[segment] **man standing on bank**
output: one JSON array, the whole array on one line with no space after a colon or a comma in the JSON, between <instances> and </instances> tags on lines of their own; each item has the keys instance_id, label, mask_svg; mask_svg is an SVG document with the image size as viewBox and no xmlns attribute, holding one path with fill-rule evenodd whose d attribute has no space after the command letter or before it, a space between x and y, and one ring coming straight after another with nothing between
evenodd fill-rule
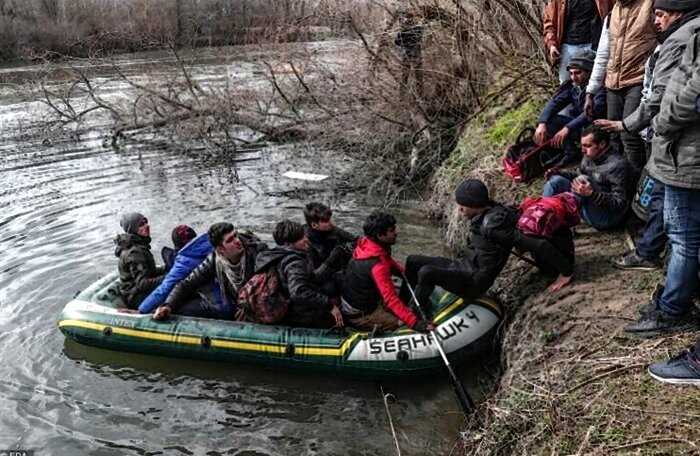
<instances>
[{"instance_id":1,"label":"man standing on bank","mask_svg":"<svg viewBox=\"0 0 700 456\"><path fill-rule=\"evenodd\" d=\"M550 0L545 7L543 23L544 27L544 43L548 57L552 65L558 64L559 83L563 83L569 79L568 67L571 59L576 53L585 50L596 49L603 21L612 8L614 0Z\"/></svg>"}]
</instances>

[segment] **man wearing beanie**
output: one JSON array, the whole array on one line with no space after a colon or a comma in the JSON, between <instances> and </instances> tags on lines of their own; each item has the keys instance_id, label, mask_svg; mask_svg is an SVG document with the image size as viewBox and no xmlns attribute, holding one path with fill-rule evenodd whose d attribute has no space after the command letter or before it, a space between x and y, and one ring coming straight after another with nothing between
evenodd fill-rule
<instances>
[{"instance_id":1,"label":"man wearing beanie","mask_svg":"<svg viewBox=\"0 0 700 456\"><path fill-rule=\"evenodd\" d=\"M649 151L654 133L650 127L652 119L658 114L661 101L672 72L677 68L693 29L697 28L700 5L700 0L655 0L654 5L654 23L657 33L658 45L647 61L642 99L639 107L622 121L598 120L594 122L609 131L642 133ZM649 177L648 182L653 185L648 206L649 210L643 234L637 241L635 249L629 252L615 262L615 266L621 269L644 270L660 269L661 265L661 255L668 240L664 232L663 217L664 183Z\"/></svg>"},{"instance_id":2,"label":"man wearing beanie","mask_svg":"<svg viewBox=\"0 0 700 456\"><path fill-rule=\"evenodd\" d=\"M577 144L580 140L581 131L591 123L584 110L586 89L596 54L590 50L585 50L574 55L567 67L570 77L558 89L551 100L547 103L539 119L534 139L537 144L541 144L551 137L551 146L564 149L564 157L554 166L561 166L577 161L580 157L580 151ZM605 116L606 110L605 100L606 92L604 88L600 88L597 92L594 101L594 118L601 118ZM566 112L572 116L557 114L566 108L570 108Z\"/></svg>"},{"instance_id":3,"label":"man wearing beanie","mask_svg":"<svg viewBox=\"0 0 700 456\"><path fill-rule=\"evenodd\" d=\"M490 200L488 189L481 181L474 179L467 179L460 184L455 192L455 198L460 214L471 221L469 242L466 249L456 261L448 258L417 255L410 255L406 261L406 276L409 283L415 287L416 296L420 304L426 307L435 285L463 297L478 297L489 289L505 265L510 254L519 214L516 209L506 207ZM408 294L406 290L402 290L402 295Z\"/></svg>"},{"instance_id":4,"label":"man wearing beanie","mask_svg":"<svg viewBox=\"0 0 700 456\"><path fill-rule=\"evenodd\" d=\"M625 332L643 337L652 337L697 328L697 320L693 314L693 298L700 288L698 277L700 266L698 259L700 248L700 158L698 152L700 145L700 115L697 104L700 93L700 24L696 18L675 32L679 33L694 23L685 51L677 68L668 80L658 113L651 122L655 132L652 142L652 152L647 169L652 177L663 184L665 189L663 215L665 231L669 238L671 247L667 273L663 290L652 298L651 302L640 310L644 312L639 321L625 328Z\"/></svg>"},{"instance_id":5,"label":"man wearing beanie","mask_svg":"<svg viewBox=\"0 0 700 456\"><path fill-rule=\"evenodd\" d=\"M122 299L128 308L135 309L140 303L152 290L156 288L162 279L163 271L156 267L154 258L150 250L150 228L147 218L138 212L124 214L119 222L124 232L118 235L114 241L116 245L115 254L119 259L118 267L120 276L120 283L119 288Z\"/></svg>"},{"instance_id":6,"label":"man wearing beanie","mask_svg":"<svg viewBox=\"0 0 700 456\"><path fill-rule=\"evenodd\" d=\"M692 32L700 26L700 0L655 0L654 22L657 32L658 46L648 61L645 77L645 91L639 107L622 121L599 120L594 122L609 131L625 131L633 133L642 133L649 144L653 136L653 129L649 128L654 117L658 114L662 98L671 75L678 66ZM654 270L661 267L661 255L668 239L664 233L663 220L663 202L665 191L663 182L650 178L653 188L649 205L649 212L643 235L636 243L636 247L614 263L617 267L623 269Z\"/></svg>"}]
</instances>

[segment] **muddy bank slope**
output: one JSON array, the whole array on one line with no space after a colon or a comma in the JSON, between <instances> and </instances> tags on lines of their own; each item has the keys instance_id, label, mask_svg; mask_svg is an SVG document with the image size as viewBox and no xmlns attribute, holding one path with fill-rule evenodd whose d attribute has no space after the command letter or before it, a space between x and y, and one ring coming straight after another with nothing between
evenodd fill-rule
<instances>
[{"instance_id":1,"label":"muddy bank slope","mask_svg":"<svg viewBox=\"0 0 700 456\"><path fill-rule=\"evenodd\" d=\"M483 425L468 424L464 454L493 455L643 454L647 455L700 454L700 437L696 431L700 416L700 389L662 385L647 375L646 366L651 362L671 356L694 341L699 334L691 333L649 340L627 337L622 328L637 317L637 306L647 302L655 285L664 279L660 272L625 272L614 269L611 261L626 250L624 232L598 233L587 227L577 229L576 244L577 261L574 283L556 294L545 291L552 278L544 277L527 264L513 257L491 292L508 306L509 314L504 327L502 356L503 376L485 403L481 404L478 414ZM448 241L457 249L463 241L464 227L454 212L450 192L458 181L466 176L482 177L494 192L497 200L509 203L519 202L524 195L539 195L543 183L541 179L526 186L512 184L502 176L500 162L505 144L513 140L522 126L533 123L542 104L542 99L511 99L502 109L486 114L468 125L459 146L436 174L429 206L431 213L443 220Z\"/></svg>"}]
</instances>

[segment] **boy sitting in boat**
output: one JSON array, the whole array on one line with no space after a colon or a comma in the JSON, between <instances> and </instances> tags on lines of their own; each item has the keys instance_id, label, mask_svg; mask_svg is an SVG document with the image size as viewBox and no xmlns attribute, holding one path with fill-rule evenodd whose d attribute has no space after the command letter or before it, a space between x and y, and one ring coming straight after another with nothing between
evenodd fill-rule
<instances>
[{"instance_id":1,"label":"boy sitting in boat","mask_svg":"<svg viewBox=\"0 0 700 456\"><path fill-rule=\"evenodd\" d=\"M232 224L225 222L213 224L208 230L209 240L214 248L213 252L182 281L175 286L164 304L157 309L153 316L155 320L164 320L172 313L183 315L209 318L232 319L237 305L238 291L253 275L257 256L263 251L267 249L267 245L262 242L251 232L239 233ZM200 288L217 280L220 296L215 296L214 302L202 296L198 299L191 300Z\"/></svg>"},{"instance_id":2,"label":"boy sitting in boat","mask_svg":"<svg viewBox=\"0 0 700 456\"><path fill-rule=\"evenodd\" d=\"M384 331L392 331L398 328L402 322L415 330L423 332L435 329L431 323L421 319L407 306L397 293L392 280L392 275L403 276L404 268L391 257L391 246L396 243L397 233L396 220L392 215L377 211L370 215L363 226L364 236L358 240L352 259L348 265L343 286L341 310L351 326L363 330L371 331L376 327Z\"/></svg>"},{"instance_id":3,"label":"boy sitting in boat","mask_svg":"<svg viewBox=\"0 0 700 456\"><path fill-rule=\"evenodd\" d=\"M318 202L309 202L304 209L304 214L306 222L305 230L310 243L308 254L309 259L312 263L317 281L324 281L345 268L350 259L357 237L335 226L332 220L332 210L327 206Z\"/></svg>"},{"instance_id":4,"label":"boy sitting in boat","mask_svg":"<svg viewBox=\"0 0 700 456\"><path fill-rule=\"evenodd\" d=\"M114 241L116 245L115 254L119 259L118 267L120 278L119 290L123 301L129 309L135 309L150 292L157 287L163 277L164 269L156 267L155 261L150 249L150 226L147 218L138 212L124 214L121 218L120 225L125 232L118 235Z\"/></svg>"},{"instance_id":5,"label":"boy sitting in boat","mask_svg":"<svg viewBox=\"0 0 700 456\"><path fill-rule=\"evenodd\" d=\"M163 247L161 250L161 256L163 260L165 269L166 271L170 271L174 264L177 254L191 241L197 237L195 230L191 227L187 225L182 224L177 226L171 231L171 236L173 244L173 248L167 247Z\"/></svg>"},{"instance_id":6,"label":"boy sitting in boat","mask_svg":"<svg viewBox=\"0 0 700 456\"><path fill-rule=\"evenodd\" d=\"M274 267L277 273L281 288L280 292L289 299L289 307L282 323L291 326L312 328L338 326L343 326L343 320L339 307L339 297L325 294L315 276L313 266L309 259L309 241L304 228L301 224L288 220L278 222L272 235L278 247L260 253L257 258L255 270L256 274L265 272Z\"/></svg>"}]
</instances>

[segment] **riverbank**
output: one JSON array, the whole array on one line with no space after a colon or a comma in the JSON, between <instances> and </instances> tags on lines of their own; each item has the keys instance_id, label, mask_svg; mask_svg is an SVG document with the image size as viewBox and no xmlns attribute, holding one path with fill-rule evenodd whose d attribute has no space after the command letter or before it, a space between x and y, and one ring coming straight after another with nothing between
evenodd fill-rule
<instances>
[{"instance_id":1,"label":"riverbank","mask_svg":"<svg viewBox=\"0 0 700 456\"><path fill-rule=\"evenodd\" d=\"M586 226L577 227L575 281L556 294L547 292L548 279L514 256L491 291L507 306L509 316L504 325L502 359L503 375L490 397L477 408L482 426L472 422L467 425L463 454L698 454L700 441L695 430L700 408L700 396L694 388L668 386L653 380L645 371L649 363L672 356L695 340L697 332L648 340L630 338L622 331L625 325L637 318L637 307L647 302L656 284L664 280L661 272L627 272L614 269L611 261L627 250L624 232L599 233ZM448 241L456 249L464 242L463 235L466 231L453 210L451 191L457 181L467 176L478 177L486 181L498 201L517 204L525 195L540 195L543 182L541 178L528 185L515 185L502 174L501 161L507 143L512 142L524 125L533 125L544 99L538 94L525 97L510 96L502 105L476 119L465 129L459 146L436 173L429 205L430 213L443 220Z\"/></svg>"}]
</instances>

